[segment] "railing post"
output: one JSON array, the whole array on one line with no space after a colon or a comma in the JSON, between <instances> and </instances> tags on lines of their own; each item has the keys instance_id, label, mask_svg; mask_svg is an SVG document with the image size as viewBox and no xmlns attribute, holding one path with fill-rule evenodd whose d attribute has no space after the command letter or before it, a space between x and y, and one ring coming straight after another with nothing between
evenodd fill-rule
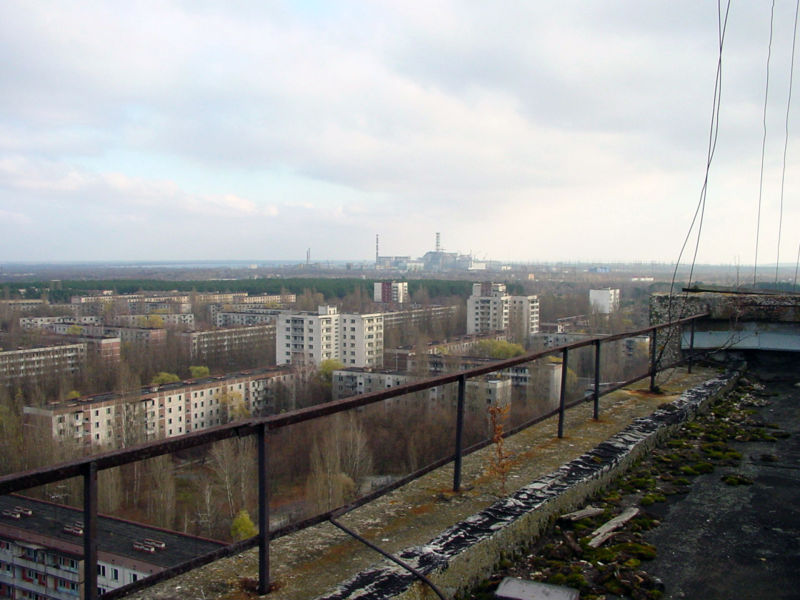
<instances>
[{"instance_id":1,"label":"railing post","mask_svg":"<svg viewBox=\"0 0 800 600\"><path fill-rule=\"evenodd\" d=\"M84 600L94 600L98 597L97 574L97 513L98 507L97 464L92 461L82 466L83 476L83 493L84 497L83 510L83 549L84 571Z\"/></svg>"},{"instance_id":2,"label":"railing post","mask_svg":"<svg viewBox=\"0 0 800 600\"><path fill-rule=\"evenodd\" d=\"M464 411L465 409L465 392L466 378L462 374L458 379L458 388L457 411L456 430L455 453L453 480L453 492L460 492L462 460L463 440Z\"/></svg>"},{"instance_id":3,"label":"railing post","mask_svg":"<svg viewBox=\"0 0 800 600\"><path fill-rule=\"evenodd\" d=\"M695 330L695 326L696 320L692 320L690 327L690 340L688 362L688 366L687 370L690 375L692 372L693 362L694 346Z\"/></svg>"},{"instance_id":4,"label":"railing post","mask_svg":"<svg viewBox=\"0 0 800 600\"><path fill-rule=\"evenodd\" d=\"M594 401L593 414L593 418L597 421L599 418L599 403L600 371L600 338L594 341L595 349L595 355L594 384L593 403Z\"/></svg>"},{"instance_id":5,"label":"railing post","mask_svg":"<svg viewBox=\"0 0 800 600\"><path fill-rule=\"evenodd\" d=\"M565 410L566 387L567 383L568 357L568 351L565 347L562 352L562 369L561 378L560 401L559 408L558 431L558 438L563 438L563 434Z\"/></svg>"},{"instance_id":6,"label":"railing post","mask_svg":"<svg viewBox=\"0 0 800 600\"><path fill-rule=\"evenodd\" d=\"M260 595L267 594L270 588L269 557L270 530L269 507L269 459L267 435L267 425L263 423L258 426L258 485L259 559L259 579L258 590Z\"/></svg>"},{"instance_id":7,"label":"railing post","mask_svg":"<svg viewBox=\"0 0 800 600\"><path fill-rule=\"evenodd\" d=\"M656 346L657 330L653 329L651 337L650 358L650 392L655 392L656 364Z\"/></svg>"}]
</instances>

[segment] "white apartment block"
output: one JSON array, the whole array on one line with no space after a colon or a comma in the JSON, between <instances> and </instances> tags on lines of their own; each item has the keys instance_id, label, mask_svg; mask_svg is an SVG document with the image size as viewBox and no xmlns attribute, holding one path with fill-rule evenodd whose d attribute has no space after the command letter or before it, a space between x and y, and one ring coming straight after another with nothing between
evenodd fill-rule
<instances>
[{"instance_id":1,"label":"white apartment block","mask_svg":"<svg viewBox=\"0 0 800 600\"><path fill-rule=\"evenodd\" d=\"M385 303L403 304L409 302L408 286L407 282L385 282L374 282L374 302Z\"/></svg>"},{"instance_id":2,"label":"white apartment block","mask_svg":"<svg viewBox=\"0 0 800 600\"><path fill-rule=\"evenodd\" d=\"M317 313L305 312L290 312L279 314L276 329L276 364L302 363L318 365L324 360L333 359L338 360L347 366L360 367L376 367L381 365L383 360L383 337L384 325L382 313L364 314L339 314L335 307L327 306L320 306Z\"/></svg>"},{"instance_id":3,"label":"white apartment block","mask_svg":"<svg viewBox=\"0 0 800 600\"><path fill-rule=\"evenodd\" d=\"M473 284L473 292L467 301L467 334L475 334L496 331L509 331L513 334L519 330L526 338L539 331L539 304L537 296L512 296L508 295L504 284L486 282Z\"/></svg>"},{"instance_id":4,"label":"white apartment block","mask_svg":"<svg viewBox=\"0 0 800 600\"><path fill-rule=\"evenodd\" d=\"M83 512L75 508L20 496L1 496L0 504L0 598L36 600L78 600L85 597L83 564ZM186 560L187 553L205 553L221 548L223 543L105 516L98 516L98 537L97 586L101 594L159 572Z\"/></svg>"},{"instance_id":5,"label":"white apartment block","mask_svg":"<svg viewBox=\"0 0 800 600\"><path fill-rule=\"evenodd\" d=\"M592 309L602 314L609 314L615 312L619 309L620 301L620 289L608 288L604 289L590 289L590 305Z\"/></svg>"},{"instance_id":6,"label":"white apartment block","mask_svg":"<svg viewBox=\"0 0 800 600\"><path fill-rule=\"evenodd\" d=\"M43 407L24 407L24 424L40 431L50 433L54 439L88 447L118 448L147 440L170 438L222 424L249 415L267 415L295 408L295 376L290 370L273 368L256 370L222 377L212 377L144 388L135 394L126 396L110 393L51 403Z\"/></svg>"},{"instance_id":7,"label":"white apartment block","mask_svg":"<svg viewBox=\"0 0 800 600\"><path fill-rule=\"evenodd\" d=\"M383 336L384 330L382 313L374 313L372 314L341 314L340 319L340 340L341 346L339 359L345 366L357 366L371 368L383 366Z\"/></svg>"}]
</instances>

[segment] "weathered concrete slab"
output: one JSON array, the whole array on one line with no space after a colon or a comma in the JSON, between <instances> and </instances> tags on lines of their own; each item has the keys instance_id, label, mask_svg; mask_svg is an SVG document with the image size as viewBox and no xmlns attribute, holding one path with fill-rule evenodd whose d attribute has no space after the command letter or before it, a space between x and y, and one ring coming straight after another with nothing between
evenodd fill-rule
<instances>
[{"instance_id":1,"label":"weathered concrete slab","mask_svg":"<svg viewBox=\"0 0 800 600\"><path fill-rule=\"evenodd\" d=\"M530 581L509 577L504 577L495 593L495 597L499 600L579 600L580 595L577 589L561 586L557 586L538 582Z\"/></svg>"}]
</instances>

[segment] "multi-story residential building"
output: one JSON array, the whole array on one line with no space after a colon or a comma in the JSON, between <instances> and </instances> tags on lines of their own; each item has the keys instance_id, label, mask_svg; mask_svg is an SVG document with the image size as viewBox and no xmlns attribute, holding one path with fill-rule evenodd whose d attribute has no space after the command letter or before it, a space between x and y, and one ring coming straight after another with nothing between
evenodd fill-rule
<instances>
[{"instance_id":1,"label":"multi-story residential building","mask_svg":"<svg viewBox=\"0 0 800 600\"><path fill-rule=\"evenodd\" d=\"M493 331L507 331L509 324L509 307L508 296L505 284L477 283L473 285L473 292L467 301L467 333L472 334Z\"/></svg>"},{"instance_id":2,"label":"multi-story residential building","mask_svg":"<svg viewBox=\"0 0 800 600\"><path fill-rule=\"evenodd\" d=\"M0 497L0 598L40 600L78 600L85 597L83 565L83 512L75 508L15 495ZM177 565L196 555L211 552L224 546L222 543L106 516L98 516L97 528L98 557L97 568L98 592L104 593Z\"/></svg>"},{"instance_id":3,"label":"multi-story residential building","mask_svg":"<svg viewBox=\"0 0 800 600\"><path fill-rule=\"evenodd\" d=\"M219 377L212 377L156 386L148 386L133 394L107 393L51 403L42 407L24 407L24 423L33 430L47 432L56 440L91 447L116 448L147 440L168 438L218 425L252 414L265 415L293 409L295 405L295 375L290 369L266 368Z\"/></svg>"},{"instance_id":4,"label":"multi-story residential building","mask_svg":"<svg viewBox=\"0 0 800 600\"><path fill-rule=\"evenodd\" d=\"M339 360L347 366L364 367L379 367L383 360L383 345L384 317L383 313L363 314L339 314L335 307L327 306L320 306L317 313L307 312L287 312L278 315L276 334L276 364L300 363L319 365L323 360L334 359Z\"/></svg>"},{"instance_id":5,"label":"multi-story residential building","mask_svg":"<svg viewBox=\"0 0 800 600\"><path fill-rule=\"evenodd\" d=\"M211 310L211 317L215 326L219 328L243 326L251 326L265 324L274 324L280 311L273 309L262 309L250 308L246 310L233 310L229 311L215 310Z\"/></svg>"},{"instance_id":6,"label":"multi-story residential building","mask_svg":"<svg viewBox=\"0 0 800 600\"><path fill-rule=\"evenodd\" d=\"M47 305L46 301L42 299L10 299L8 300L0 300L0 310L10 313L20 313L31 312Z\"/></svg>"},{"instance_id":7,"label":"multi-story residential building","mask_svg":"<svg viewBox=\"0 0 800 600\"><path fill-rule=\"evenodd\" d=\"M85 365L87 353L87 343L76 343L0 352L0 383L7 385L59 374L75 374Z\"/></svg>"},{"instance_id":8,"label":"multi-story residential building","mask_svg":"<svg viewBox=\"0 0 800 600\"><path fill-rule=\"evenodd\" d=\"M192 360L203 362L215 357L230 356L248 353L259 352L267 348L271 350L275 343L276 327L272 324L265 324L256 326L185 332L178 334L181 344Z\"/></svg>"},{"instance_id":9,"label":"multi-story residential building","mask_svg":"<svg viewBox=\"0 0 800 600\"><path fill-rule=\"evenodd\" d=\"M110 318L108 324L113 326L134 327L148 327L149 324L160 321L165 327L172 328L194 328L195 324L195 315L192 313L150 313L146 314L119 315Z\"/></svg>"},{"instance_id":10,"label":"multi-story residential building","mask_svg":"<svg viewBox=\"0 0 800 600\"><path fill-rule=\"evenodd\" d=\"M55 333L65 335L75 335L97 337L118 337L124 343L135 344L145 349L150 350L162 347L166 344L167 332L162 328L116 327L101 325L77 325L66 323L54 323L47 328Z\"/></svg>"},{"instance_id":11,"label":"multi-story residential building","mask_svg":"<svg viewBox=\"0 0 800 600\"><path fill-rule=\"evenodd\" d=\"M340 336L340 315L335 307L327 306L320 306L317 313L307 312L288 312L278 315L276 330L276 364L298 363L318 365L324 360L339 359L341 355Z\"/></svg>"},{"instance_id":12,"label":"multi-story residential building","mask_svg":"<svg viewBox=\"0 0 800 600\"><path fill-rule=\"evenodd\" d=\"M383 363L384 335L383 313L374 313L372 314L341 314L340 319L340 354L339 359L345 366L358 366L370 368L381 367Z\"/></svg>"},{"instance_id":13,"label":"multi-story residential building","mask_svg":"<svg viewBox=\"0 0 800 600\"><path fill-rule=\"evenodd\" d=\"M393 311L389 311L383 312L384 329L408 327L417 326L424 323L432 324L438 322L443 322L452 318L458 313L458 306L429 305L431 306L417 307Z\"/></svg>"},{"instance_id":14,"label":"multi-story residential building","mask_svg":"<svg viewBox=\"0 0 800 600\"><path fill-rule=\"evenodd\" d=\"M467 333L471 334L495 331L508 331L514 336L520 336L526 339L531 335L537 332L539 328L539 304L537 296L512 296L508 295L505 284L485 282L473 284L473 292L467 301Z\"/></svg>"},{"instance_id":15,"label":"multi-story residential building","mask_svg":"<svg viewBox=\"0 0 800 600\"><path fill-rule=\"evenodd\" d=\"M374 282L374 301L382 303L403 304L409 302L408 286L408 282L402 282L387 281L383 282Z\"/></svg>"},{"instance_id":16,"label":"multi-story residential building","mask_svg":"<svg viewBox=\"0 0 800 600\"><path fill-rule=\"evenodd\" d=\"M334 371L332 375L332 390L334 400L393 388L420 380L419 376L382 370L349 368ZM467 380L465 392L468 409L474 411L484 410L491 404L505 405L511 402L512 379L502 376L495 375ZM458 400L453 386L439 386L425 391L425 395L430 402L448 402L453 403ZM403 401L401 396L396 399L383 402L382 406L387 409Z\"/></svg>"},{"instance_id":17,"label":"multi-story residential building","mask_svg":"<svg viewBox=\"0 0 800 600\"><path fill-rule=\"evenodd\" d=\"M503 332L495 332L486 334L458 336L458 337L442 341L430 341L424 351L427 354L456 355L468 355L474 346L482 341L488 340L507 341L507 334ZM397 371L409 371L409 362L415 355L419 349L412 346L402 346L395 348L385 348L383 365L387 368Z\"/></svg>"},{"instance_id":18,"label":"multi-story residential building","mask_svg":"<svg viewBox=\"0 0 800 600\"><path fill-rule=\"evenodd\" d=\"M605 289L591 289L589 294L591 308L601 314L609 314L615 312L619 309L620 299L620 289L607 288Z\"/></svg>"},{"instance_id":19,"label":"multi-story residential building","mask_svg":"<svg viewBox=\"0 0 800 600\"><path fill-rule=\"evenodd\" d=\"M537 349L542 349L553 348L577 342L590 337L588 333L565 332L552 332L550 333L538 333L531 337L532 345Z\"/></svg>"},{"instance_id":20,"label":"multi-story residential building","mask_svg":"<svg viewBox=\"0 0 800 600\"><path fill-rule=\"evenodd\" d=\"M52 325L56 324L79 325L103 325L102 317L94 316L80 316L68 315L66 316L34 317L21 317L19 320L20 327L25 330L42 329L50 329Z\"/></svg>"}]
</instances>

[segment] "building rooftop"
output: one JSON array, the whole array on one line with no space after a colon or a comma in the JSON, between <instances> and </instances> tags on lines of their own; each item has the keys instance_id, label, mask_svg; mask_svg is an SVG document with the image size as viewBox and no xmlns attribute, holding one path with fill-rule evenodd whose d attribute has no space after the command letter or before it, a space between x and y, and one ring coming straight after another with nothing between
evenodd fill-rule
<instances>
[{"instance_id":1,"label":"building rooftop","mask_svg":"<svg viewBox=\"0 0 800 600\"><path fill-rule=\"evenodd\" d=\"M222 542L196 537L107 516L101 516L98 520L98 550L100 554L107 553L155 565L163 569L182 563L198 555L213 551L224 546ZM79 509L16 495L0 496L0 535L29 542L37 538L41 545L79 556L83 554L83 536L65 531L65 526L82 527L83 513ZM146 539L164 541L165 547L152 553L134 550L134 542L140 542ZM18 507L30 510L30 516L22 516L18 519L10 517L5 511L15 512ZM31 533L36 534L36 538L31 538Z\"/></svg>"}]
</instances>

